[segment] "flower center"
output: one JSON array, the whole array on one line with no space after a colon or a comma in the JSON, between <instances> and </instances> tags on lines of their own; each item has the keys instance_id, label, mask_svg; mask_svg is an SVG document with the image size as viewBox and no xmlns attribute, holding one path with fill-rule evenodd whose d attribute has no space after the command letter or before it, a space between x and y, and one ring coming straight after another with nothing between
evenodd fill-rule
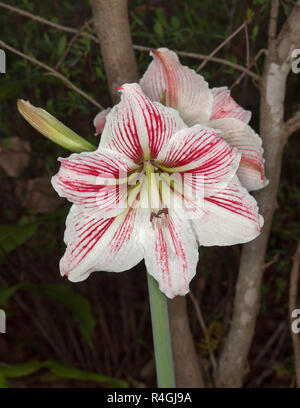
<instances>
[{"instance_id":1,"label":"flower center","mask_svg":"<svg viewBox=\"0 0 300 408\"><path fill-rule=\"evenodd\" d=\"M142 206L150 209L150 221L153 227L163 227L168 225L168 214L169 214L167 205L164 201L163 192L163 187L162 180L160 177L160 172L158 168L150 161L146 161L144 164L144 172L145 176L144 184L144 188L142 196Z\"/></svg>"}]
</instances>

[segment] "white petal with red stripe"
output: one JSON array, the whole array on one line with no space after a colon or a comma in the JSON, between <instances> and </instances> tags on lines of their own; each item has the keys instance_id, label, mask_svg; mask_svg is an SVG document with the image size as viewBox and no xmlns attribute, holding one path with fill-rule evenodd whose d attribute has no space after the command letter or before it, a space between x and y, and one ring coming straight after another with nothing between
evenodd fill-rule
<instances>
[{"instance_id":1,"label":"white petal with red stripe","mask_svg":"<svg viewBox=\"0 0 300 408\"><path fill-rule=\"evenodd\" d=\"M239 167L237 174L243 186L250 191L257 190L265 187L268 183L264 173L264 164L262 142L261 138L254 131L250 126L237 119L229 118L224 118L222 119L217 119L209 122L210 126L222 130L224 133L223 137L230 145L237 148L242 155Z\"/></svg>"},{"instance_id":2,"label":"white petal with red stripe","mask_svg":"<svg viewBox=\"0 0 300 408\"><path fill-rule=\"evenodd\" d=\"M96 131L95 135L99 135L103 130L105 126L106 122L106 118L109 113L110 113L111 109L110 107L98 113L94 119L93 123L95 127Z\"/></svg>"},{"instance_id":3,"label":"white petal with red stripe","mask_svg":"<svg viewBox=\"0 0 300 408\"><path fill-rule=\"evenodd\" d=\"M167 171L172 173L176 172L181 173L185 184L196 189L204 189L204 194L209 195L215 193L221 188L225 187L235 174L239 164L240 156L236 149L232 148L221 136L223 133L201 125L196 125L191 128L183 129L176 133L166 146L162 150L159 155L156 162Z\"/></svg>"},{"instance_id":4,"label":"white petal with red stripe","mask_svg":"<svg viewBox=\"0 0 300 408\"><path fill-rule=\"evenodd\" d=\"M148 273L158 281L160 290L165 293L167 297L172 298L178 295L185 295L189 290L189 284L196 272L196 268L198 260L198 248L195 235L192 229L190 222L184 219L184 214L179 210L169 210L168 219L168 226L153 225L149 220L149 213L144 212L143 221L143 226L141 230L141 242L144 247L145 253L145 262Z\"/></svg>"},{"instance_id":5,"label":"white petal with red stripe","mask_svg":"<svg viewBox=\"0 0 300 408\"><path fill-rule=\"evenodd\" d=\"M90 215L94 215L98 217L111 217L121 213L127 206L127 177L133 172L136 167L135 163L116 152L105 149L101 149L101 151L80 153L70 155L67 159L60 158L61 164L59 172L52 178L52 185L61 197L65 197L70 201L75 203L83 209Z\"/></svg>"},{"instance_id":6,"label":"white petal with red stripe","mask_svg":"<svg viewBox=\"0 0 300 408\"><path fill-rule=\"evenodd\" d=\"M218 88L213 88L212 90L213 98L213 102L212 113L210 118L211 120L223 118L233 118L238 119L246 123L250 121L251 116L251 112L244 109L234 101L234 100L230 95L230 90L226 87L220 87Z\"/></svg>"},{"instance_id":7,"label":"white petal with red stripe","mask_svg":"<svg viewBox=\"0 0 300 408\"><path fill-rule=\"evenodd\" d=\"M199 244L205 246L211 246L216 245L221 246L232 245L241 243L245 243L254 239L260 234L263 223L263 219L258 213L258 207L256 201L239 182L236 176L233 181L224 190L220 191L214 196L209 197L204 200L203 214L201 218L197 219L192 219L191 222L194 228Z\"/></svg>"},{"instance_id":8,"label":"white petal with red stripe","mask_svg":"<svg viewBox=\"0 0 300 408\"><path fill-rule=\"evenodd\" d=\"M119 272L127 270L131 268L142 260L144 255L143 249L139 242L139 233L141 220L137 216L136 210L131 209L115 218L105 218L100 219L89 216L77 206L73 204L66 221L66 229L64 239L67 246L66 252L60 262L60 270L62 275L66 275L70 281L75 282L85 280L93 271L100 271Z\"/></svg>"},{"instance_id":9,"label":"white petal with red stripe","mask_svg":"<svg viewBox=\"0 0 300 408\"><path fill-rule=\"evenodd\" d=\"M159 103L153 103L149 99L143 92L138 84L125 84L119 89L122 93L121 102L112 109L111 113L107 116L106 125L103 131L100 143L100 148L105 147L118 151L137 163L143 159L148 160L156 157L164 144L166 144L173 134L178 130L186 126L176 110L165 107Z\"/></svg>"},{"instance_id":10,"label":"white petal with red stripe","mask_svg":"<svg viewBox=\"0 0 300 408\"><path fill-rule=\"evenodd\" d=\"M213 101L213 97L207 83L202 76L186 66L181 65L176 53L166 48L159 48L151 53L153 59L144 75L140 81L141 87L151 100L160 101L166 90L166 104L178 110L184 121L190 126L199 123L208 121L211 115Z\"/></svg>"}]
</instances>

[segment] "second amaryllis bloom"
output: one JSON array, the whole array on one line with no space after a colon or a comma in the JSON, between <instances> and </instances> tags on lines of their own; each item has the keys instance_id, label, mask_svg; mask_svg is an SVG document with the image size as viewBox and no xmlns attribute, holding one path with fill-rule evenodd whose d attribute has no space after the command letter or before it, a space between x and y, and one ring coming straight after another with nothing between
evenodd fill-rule
<instances>
[{"instance_id":1,"label":"second amaryllis bloom","mask_svg":"<svg viewBox=\"0 0 300 408\"><path fill-rule=\"evenodd\" d=\"M242 187L236 175L241 155L223 139L221 132L207 126L198 125L188 128L176 110L151 101L137 84L125 84L120 88L121 102L113 108L107 116L99 147L96 151L74 154L62 160L59 172L52 179L53 186L59 194L73 203L66 222L65 241L68 247L60 263L61 273L73 281L85 280L92 271L109 271L120 272L130 269L144 258L148 272L158 281L160 289L169 297L186 294L189 289L189 283L195 274L198 258L198 245L231 245L250 241L260 233L263 221L254 198Z\"/></svg>"},{"instance_id":2,"label":"second amaryllis bloom","mask_svg":"<svg viewBox=\"0 0 300 408\"><path fill-rule=\"evenodd\" d=\"M262 143L261 139L248 124L251 114L236 103L230 95L230 91L225 87L210 89L202 76L186 66L181 65L177 55L168 49L160 48L151 53L153 59L140 82L142 89L149 98L154 101L160 101L163 95L166 100L166 104L178 110L185 123L189 126L197 124L202 124L213 128L222 130L224 139L232 146L237 148L241 154L241 160L237 174L241 182L249 191L261 189L268 184L264 171L264 164Z\"/></svg>"}]
</instances>

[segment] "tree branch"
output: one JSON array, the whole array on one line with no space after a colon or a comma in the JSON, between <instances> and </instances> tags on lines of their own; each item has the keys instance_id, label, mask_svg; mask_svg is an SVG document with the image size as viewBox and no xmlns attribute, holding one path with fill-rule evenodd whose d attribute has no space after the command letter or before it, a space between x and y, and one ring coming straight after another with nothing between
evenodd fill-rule
<instances>
[{"instance_id":1,"label":"tree branch","mask_svg":"<svg viewBox=\"0 0 300 408\"><path fill-rule=\"evenodd\" d=\"M217 47L213 50L205 60L200 64L196 70L196 72L198 72L202 69L203 69L206 64L209 60L210 57L212 57L229 42L230 42L232 38L233 38L250 23L250 19L246 21L239 27L228 37Z\"/></svg>"},{"instance_id":2,"label":"tree branch","mask_svg":"<svg viewBox=\"0 0 300 408\"><path fill-rule=\"evenodd\" d=\"M128 17L127 0L91 0L96 30L100 45L101 51L103 57L106 74L110 92L113 103L117 103L120 97L117 88L127 82L138 82L138 72L133 49Z\"/></svg>"},{"instance_id":3,"label":"tree branch","mask_svg":"<svg viewBox=\"0 0 300 408\"><path fill-rule=\"evenodd\" d=\"M277 30L277 24L279 8L279 0L273 0L271 4L270 17L270 19L268 33L269 46L272 47L275 43L276 36Z\"/></svg>"},{"instance_id":4,"label":"tree branch","mask_svg":"<svg viewBox=\"0 0 300 408\"><path fill-rule=\"evenodd\" d=\"M60 66L66 58L70 51L73 45L77 39L82 33L90 21L89 22L85 22L80 29L72 38L69 42L64 53L57 63L55 67L56 70L58 70Z\"/></svg>"},{"instance_id":5,"label":"tree branch","mask_svg":"<svg viewBox=\"0 0 300 408\"><path fill-rule=\"evenodd\" d=\"M203 388L204 384L199 367L198 359L193 339L190 328L187 310L186 297L184 296L178 296L173 299L168 299L168 305L172 343L174 362L176 381L177 388Z\"/></svg>"},{"instance_id":6,"label":"tree branch","mask_svg":"<svg viewBox=\"0 0 300 408\"><path fill-rule=\"evenodd\" d=\"M261 55L266 53L266 49L262 49L258 51L258 52L253 59L249 64L248 69L252 68L253 64L254 65ZM245 77L246 73L242 73L239 77L230 87L231 90L240 83L243 78Z\"/></svg>"},{"instance_id":7,"label":"tree branch","mask_svg":"<svg viewBox=\"0 0 300 408\"><path fill-rule=\"evenodd\" d=\"M66 86L79 94L84 98L96 106L101 110L105 108L93 98L76 86L64 76L51 67L44 63L39 61L32 57L27 55L20 51L10 46L4 42L0 40L0 46L27 60L35 64L40 66L46 70L50 74L56 77L62 81Z\"/></svg>"},{"instance_id":8,"label":"tree branch","mask_svg":"<svg viewBox=\"0 0 300 408\"><path fill-rule=\"evenodd\" d=\"M9 10L16 13L29 18L38 22L49 26L57 29L63 31L75 34L77 34L80 30L65 26L64 26L60 24L54 23L42 17L33 14L29 12L16 7L11 6L2 2L0 2L0 6ZM98 42L97 38L94 36L85 32L80 33L80 35L84 37L88 38L96 42Z\"/></svg>"},{"instance_id":9,"label":"tree branch","mask_svg":"<svg viewBox=\"0 0 300 408\"><path fill-rule=\"evenodd\" d=\"M241 387L246 370L247 358L254 334L255 326L260 304L261 285L265 263L264 261L274 213L276 206L276 199L280 176L284 139L281 134L284 124L284 102L287 76L291 67L290 60L291 50L300 40L300 0L298 0L277 38L272 37L276 29L275 21L277 13L278 1L273 0L269 34L269 45L261 85L260 116L260 133L264 142L266 174L270 182L268 186L255 194L260 210L265 222L261 235L253 241L243 246L235 295L232 322L219 363L217 378L217 385L223 387Z\"/></svg>"},{"instance_id":10,"label":"tree branch","mask_svg":"<svg viewBox=\"0 0 300 408\"><path fill-rule=\"evenodd\" d=\"M297 249L293 258L293 263L290 277L289 300L289 306L290 324L292 325L294 318L292 317L292 313L297 307L297 302L299 279L300 255L300 243L298 243ZM296 375L297 387L300 388L300 341L299 334L295 333L291 330L291 335L293 343L293 347L295 356L295 371Z\"/></svg>"},{"instance_id":11,"label":"tree branch","mask_svg":"<svg viewBox=\"0 0 300 408\"><path fill-rule=\"evenodd\" d=\"M201 311L197 300L192 292L190 290L189 295L190 297L194 306L198 321L203 332L209 356L212 367L213 375L213 381L215 381L217 367L217 363L214 354L212 350L210 338L209 333L207 328Z\"/></svg>"},{"instance_id":12,"label":"tree branch","mask_svg":"<svg viewBox=\"0 0 300 408\"><path fill-rule=\"evenodd\" d=\"M66 32L77 34L84 37L88 38L97 43L99 43L98 38L92 35L85 32L80 32L80 30L58 24L51 22L46 19L23 10L0 2L0 6L19 14L32 19L38 22ZM234 63L225 59L215 57L202 54L195 53L191 53L179 51L174 51L179 55L195 59L201 60L205 60L217 63L224 65L229 66L246 74L258 81L260 77L245 67ZM133 45L133 48L139 51L150 51L154 48L139 45Z\"/></svg>"},{"instance_id":13,"label":"tree branch","mask_svg":"<svg viewBox=\"0 0 300 408\"><path fill-rule=\"evenodd\" d=\"M283 136L286 140L287 139L295 132L300 129L300 111L295 112L293 115L285 124L283 130Z\"/></svg>"}]
</instances>

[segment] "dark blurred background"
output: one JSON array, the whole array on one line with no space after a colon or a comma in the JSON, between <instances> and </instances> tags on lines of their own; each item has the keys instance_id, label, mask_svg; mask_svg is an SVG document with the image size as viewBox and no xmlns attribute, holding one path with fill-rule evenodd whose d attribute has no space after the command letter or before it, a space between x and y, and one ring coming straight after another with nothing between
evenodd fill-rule
<instances>
[{"instance_id":1,"label":"dark blurred background","mask_svg":"<svg viewBox=\"0 0 300 408\"><path fill-rule=\"evenodd\" d=\"M7 315L7 334L0 334L0 387L50 387L155 386L156 381L145 269L142 263L126 273L95 273L85 282L73 284L60 277L58 263L64 251L63 234L70 204L57 196L50 184L50 177L58 171L57 156L69 156L68 152L44 138L26 123L17 111L16 100L22 98L47 110L82 136L95 143L93 120L98 111L96 107L68 88L57 78L45 74L45 70L7 51L7 73L0 75L0 305ZM265 272L262 290L262 305L249 360L249 371L245 387L293 386L295 381L293 351L288 326L288 285L292 257L300 234L299 215L300 193L300 151L299 134L289 139L283 158L283 169L278 197L278 207L273 224L266 261L275 261ZM221 58L246 66L266 44L270 2L261 0L186 1L130 0L129 13L134 44L155 47L165 46L173 50L209 54L252 14L252 20L248 27L248 42L244 29L217 54ZM110 105L103 64L97 43L80 36L71 44L74 34L61 31L0 7L0 39L15 48L53 67L105 106ZM201 248L197 276L192 280L191 288L199 303L211 338L211 346L216 356L221 348L230 322L234 290L239 262L240 246ZM56 0L49 2L34 0L14 0L6 3L66 26L80 29L86 22L85 31L93 34L92 12L89 1ZM245 76L231 91L240 105L252 111L251 125L258 132L259 90L251 78ZM201 72L211 86L232 86L242 73L225 65L208 62ZM209 367L208 350L191 301L187 296L191 326L200 361L205 370ZM286 107L287 117L300 108L300 75L291 73L288 80ZM135 51L141 76L151 60L148 52ZM281 0L280 21L284 21L292 6L293 1ZM261 55L252 69L258 74L262 73L264 55ZM201 61L182 57L180 61L196 69Z\"/></svg>"}]
</instances>

